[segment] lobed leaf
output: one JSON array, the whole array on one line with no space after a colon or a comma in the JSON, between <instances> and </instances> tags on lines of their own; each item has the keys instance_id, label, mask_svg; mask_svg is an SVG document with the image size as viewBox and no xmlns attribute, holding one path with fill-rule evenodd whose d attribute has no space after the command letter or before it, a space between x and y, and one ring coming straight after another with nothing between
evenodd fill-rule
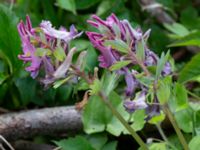
<instances>
[{"instance_id":1,"label":"lobed leaf","mask_svg":"<svg viewBox=\"0 0 200 150\"><path fill-rule=\"evenodd\" d=\"M124 53L128 53L129 48L127 44L123 41L119 39L115 39L117 40L109 40L104 42L105 47L106 46L110 46L114 49L120 52Z\"/></svg>"},{"instance_id":2,"label":"lobed leaf","mask_svg":"<svg viewBox=\"0 0 200 150\"><path fill-rule=\"evenodd\" d=\"M122 61L118 61L111 66L109 68L110 71L115 71L120 69L126 66L131 63L131 60L126 60Z\"/></svg>"},{"instance_id":3,"label":"lobed leaf","mask_svg":"<svg viewBox=\"0 0 200 150\"><path fill-rule=\"evenodd\" d=\"M194 56L185 66L181 71L179 75L178 82L183 83L184 83L191 80L196 77L200 75L200 64L199 66L200 58L200 54L198 54Z\"/></svg>"}]
</instances>

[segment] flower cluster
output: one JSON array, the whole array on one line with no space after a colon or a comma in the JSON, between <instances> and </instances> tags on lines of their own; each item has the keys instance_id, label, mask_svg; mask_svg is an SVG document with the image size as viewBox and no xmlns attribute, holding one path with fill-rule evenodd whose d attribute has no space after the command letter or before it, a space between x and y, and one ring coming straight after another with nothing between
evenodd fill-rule
<instances>
[{"instance_id":1,"label":"flower cluster","mask_svg":"<svg viewBox=\"0 0 200 150\"><path fill-rule=\"evenodd\" d=\"M86 32L86 33L94 47L99 50L100 54L99 59L98 57L100 67L108 69L112 68L115 64L122 65L117 69L115 70L117 74L123 75L127 86L125 91L126 99L124 102L124 106L127 111L131 113L138 109L144 109L151 112L155 111L155 113L159 112L159 106L153 104L158 102L156 95L154 93L154 101L150 104L147 103L147 98L149 87L140 82L137 78L137 75L141 72L133 69L133 66L138 65L144 72L144 76L149 74L147 67L151 66L155 66L158 64L159 58L154 52L149 49L146 43L150 34L150 30L147 30L144 34L140 28L133 28L127 20L120 20L112 13L105 21L95 15L92 16L93 20L88 20L88 23L99 30L99 32ZM72 63L72 58L76 48L69 49L69 42L79 36L83 33L78 33L74 26L71 26L69 31L62 27L58 30L52 27L52 24L48 21L42 21L39 27L33 28L29 16L27 16L25 25L22 20L18 25L18 29L21 39L24 54L19 55L19 59L23 60L26 63L31 64L25 69L30 72L32 77L36 78L40 72L46 75L40 80L47 86L53 83L57 80L69 77L74 72L69 69ZM162 71L161 72L161 76L165 76L171 74L171 66L169 62L166 62ZM140 92L136 93L137 88ZM134 100L131 99L135 96ZM81 57L84 54L80 54Z\"/></svg>"},{"instance_id":2,"label":"flower cluster","mask_svg":"<svg viewBox=\"0 0 200 150\"><path fill-rule=\"evenodd\" d=\"M76 49L75 48L69 49L69 42L73 39L78 37L83 33L78 33L74 26L72 25L69 32L63 27L58 30L52 27L52 24L48 21L42 21L39 27L33 28L29 17L27 15L25 24L22 20L18 25L18 31L20 35L22 43L23 50L23 54L17 56L22 60L29 65L25 70L31 73L32 78L36 78L40 72L41 73L45 74L41 80L46 86L52 83L58 79L65 78L69 69L72 59L74 53Z\"/></svg>"},{"instance_id":3,"label":"flower cluster","mask_svg":"<svg viewBox=\"0 0 200 150\"><path fill-rule=\"evenodd\" d=\"M116 72L119 73L124 74L126 83L127 84L126 91L127 100L123 103L127 111L131 113L138 109L149 109L150 107L146 102L146 96L148 88L137 80L135 75L139 73L131 67L135 65L139 65L142 69L146 69L149 66L156 66L159 58L154 52L149 49L146 43L150 34L150 30L148 30L143 34L141 29L139 28L134 29L127 20L119 20L113 13L105 20L103 20L94 14L92 17L93 20L88 20L88 23L99 30L99 32L86 32L91 42L95 48L99 50L100 54L99 58L100 66L104 68L109 68L118 62L125 61L131 62L121 68ZM162 74L163 76L167 75L171 73L171 66L169 62L167 62L164 67ZM135 89L142 89L137 94L134 100L129 100L135 95Z\"/></svg>"}]
</instances>

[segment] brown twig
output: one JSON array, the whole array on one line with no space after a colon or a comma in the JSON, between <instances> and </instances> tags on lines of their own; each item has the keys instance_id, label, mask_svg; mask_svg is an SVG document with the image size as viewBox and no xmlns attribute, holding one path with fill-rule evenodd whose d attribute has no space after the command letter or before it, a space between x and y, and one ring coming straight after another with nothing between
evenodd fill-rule
<instances>
[{"instance_id":1,"label":"brown twig","mask_svg":"<svg viewBox=\"0 0 200 150\"><path fill-rule=\"evenodd\" d=\"M16 140L20 138L29 138L38 135L50 135L61 134L71 132L76 132L82 129L81 114L76 110L74 106L67 106L65 107L58 107L50 108L38 109L20 112L18 113L12 113L4 114L0 116L0 134L6 139L10 141L12 140Z\"/></svg>"},{"instance_id":2,"label":"brown twig","mask_svg":"<svg viewBox=\"0 0 200 150\"><path fill-rule=\"evenodd\" d=\"M28 141L21 140L17 141L13 143L12 144L15 149L16 150L54 150L56 146L48 144L41 144L35 143Z\"/></svg>"},{"instance_id":3,"label":"brown twig","mask_svg":"<svg viewBox=\"0 0 200 150\"><path fill-rule=\"evenodd\" d=\"M170 24L176 21L169 15L165 11L162 6L157 4L159 3L157 3L153 0L139 0L139 2L143 10L145 10L151 14L152 16L156 18L159 23L170 23ZM150 7L150 6L154 6L155 7Z\"/></svg>"}]
</instances>

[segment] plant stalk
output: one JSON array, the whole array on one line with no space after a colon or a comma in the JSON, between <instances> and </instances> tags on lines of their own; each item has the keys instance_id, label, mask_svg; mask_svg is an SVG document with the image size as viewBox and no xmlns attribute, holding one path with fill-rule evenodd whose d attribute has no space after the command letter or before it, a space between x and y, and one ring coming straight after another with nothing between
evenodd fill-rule
<instances>
[{"instance_id":1,"label":"plant stalk","mask_svg":"<svg viewBox=\"0 0 200 150\"><path fill-rule=\"evenodd\" d=\"M117 116L117 118L130 133L132 136L140 146L141 146L142 150L148 150L148 148L144 142L140 137L134 130L121 115L112 105L102 91L101 90L98 94L99 97L100 95L100 98L104 103L111 111L116 118ZM86 75L85 73L80 71L79 69L72 65L71 66L72 68L77 74L78 75L84 79L88 84L91 84L92 82Z\"/></svg>"},{"instance_id":2,"label":"plant stalk","mask_svg":"<svg viewBox=\"0 0 200 150\"><path fill-rule=\"evenodd\" d=\"M169 146L175 150L177 150L177 149L167 138L167 137L164 132L159 122L157 125L156 123L156 126L160 134L163 139Z\"/></svg>"},{"instance_id":3,"label":"plant stalk","mask_svg":"<svg viewBox=\"0 0 200 150\"><path fill-rule=\"evenodd\" d=\"M160 125L160 123L156 124L156 126L161 136L165 142L169 143L169 142L165 134Z\"/></svg>"},{"instance_id":4,"label":"plant stalk","mask_svg":"<svg viewBox=\"0 0 200 150\"><path fill-rule=\"evenodd\" d=\"M179 139L179 140L181 143L184 149L185 150L189 150L188 144L187 143L181 131L178 126L176 121L172 113L169 109L167 105L163 107L164 111L168 117L177 135Z\"/></svg>"},{"instance_id":5,"label":"plant stalk","mask_svg":"<svg viewBox=\"0 0 200 150\"><path fill-rule=\"evenodd\" d=\"M140 146L141 146L142 150L148 150L148 148L141 138L140 137L134 130L121 115L112 105L109 101L107 97L101 92L100 91L98 95L102 98L100 99L105 103L107 107L109 107L113 114L113 115L117 117L118 119L130 133L132 136L137 142Z\"/></svg>"}]
</instances>

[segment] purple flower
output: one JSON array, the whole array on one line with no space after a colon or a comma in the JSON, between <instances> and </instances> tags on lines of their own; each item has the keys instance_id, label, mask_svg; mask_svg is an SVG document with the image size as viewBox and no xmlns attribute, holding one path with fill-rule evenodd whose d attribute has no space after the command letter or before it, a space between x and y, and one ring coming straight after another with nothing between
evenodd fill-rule
<instances>
[{"instance_id":1,"label":"purple flower","mask_svg":"<svg viewBox=\"0 0 200 150\"><path fill-rule=\"evenodd\" d=\"M46 74L42 77L40 77L40 81L45 84L46 87L51 84L58 80L62 79L67 78L70 73L69 70L70 66L72 63L72 57L75 52L75 48L69 49L69 42L74 39L80 36L83 33L78 33L75 27L72 25L69 32L63 27L58 30L52 27L52 24L48 21L42 21L39 27L32 28L31 22L29 16L26 16L26 25L21 21L18 25L18 31L20 35L22 43L23 51L24 54L19 55L19 59L23 60L26 63L30 62L30 66L26 67L26 70L31 72L31 77L36 78L40 72L44 72Z\"/></svg>"},{"instance_id":2,"label":"purple flower","mask_svg":"<svg viewBox=\"0 0 200 150\"><path fill-rule=\"evenodd\" d=\"M23 23L23 21L20 22L17 27L19 32L22 43L23 50L24 54L18 55L18 58L24 61L25 63L30 62L31 64L30 66L26 67L26 70L30 72L31 72L31 76L34 78L38 75L41 63L41 58L35 55L36 48L31 43L30 37L35 35L34 34L32 26L29 16L26 16L26 24Z\"/></svg>"},{"instance_id":3,"label":"purple flower","mask_svg":"<svg viewBox=\"0 0 200 150\"><path fill-rule=\"evenodd\" d=\"M133 100L125 100L123 105L124 105L125 108L127 112L132 113L136 110L143 109L147 108L148 106L146 102L145 103L145 99L146 97L145 92L141 92L140 95Z\"/></svg>"},{"instance_id":4,"label":"purple flower","mask_svg":"<svg viewBox=\"0 0 200 150\"><path fill-rule=\"evenodd\" d=\"M124 43L135 53L138 42L141 42L141 40L147 41L148 38L150 33L150 30L143 34L141 29L139 28L135 29L131 27L130 23L126 20L120 20L113 14L111 14L106 20L102 20L102 19L95 15L92 16L93 20L88 20L88 23L99 30L99 33L95 32L86 32L86 33L94 47L99 50L100 54L99 59L98 59L100 63L100 67L107 68L108 68L114 64L118 61L125 60L128 58L126 54L121 53L116 49L111 46L106 46L104 43L111 40L113 41L117 40L121 40ZM134 92L136 87L139 86L138 82L135 77L131 74L127 66L126 66L122 68L121 67L120 72L125 75L125 80L127 85L126 90L126 96L131 96ZM149 66L155 65L157 62L158 57L153 52L148 49L146 45L144 45L145 51L145 56L144 65Z\"/></svg>"},{"instance_id":5,"label":"purple flower","mask_svg":"<svg viewBox=\"0 0 200 150\"><path fill-rule=\"evenodd\" d=\"M158 60L158 56L154 53L151 51L147 49L145 52L146 57L144 63L146 66L151 66L156 65Z\"/></svg>"},{"instance_id":6,"label":"purple flower","mask_svg":"<svg viewBox=\"0 0 200 150\"><path fill-rule=\"evenodd\" d=\"M158 100L156 96L154 98L153 104L149 104L147 108L146 107L146 112L147 116L145 120L147 121L151 119L152 117L160 114L160 108Z\"/></svg>"},{"instance_id":7,"label":"purple flower","mask_svg":"<svg viewBox=\"0 0 200 150\"><path fill-rule=\"evenodd\" d=\"M168 62L167 61L161 73L163 77L164 76L171 74L172 72L171 64Z\"/></svg>"},{"instance_id":8,"label":"purple flower","mask_svg":"<svg viewBox=\"0 0 200 150\"><path fill-rule=\"evenodd\" d=\"M63 28L63 27L58 30L56 30L56 29L52 27L52 25L50 21L42 21L40 25L40 27L46 35L53 38L60 39L66 42L67 43L71 40L82 35L82 31L81 33L78 33L74 26L73 24L70 28L70 32L67 32L65 28Z\"/></svg>"},{"instance_id":9,"label":"purple flower","mask_svg":"<svg viewBox=\"0 0 200 150\"><path fill-rule=\"evenodd\" d=\"M91 42L94 46L96 48L100 51L101 54L100 55L98 59L100 63L100 66L104 68L108 68L116 62L118 57L117 58L117 53L113 51L111 47L106 47L103 45L103 41L99 40L104 37L99 34L94 32L86 32L86 33L88 36Z\"/></svg>"},{"instance_id":10,"label":"purple flower","mask_svg":"<svg viewBox=\"0 0 200 150\"><path fill-rule=\"evenodd\" d=\"M126 90L126 96L131 97L135 90L139 85L139 83L133 75L134 74L131 74L127 68L123 69L125 70L125 80L127 85Z\"/></svg>"}]
</instances>

